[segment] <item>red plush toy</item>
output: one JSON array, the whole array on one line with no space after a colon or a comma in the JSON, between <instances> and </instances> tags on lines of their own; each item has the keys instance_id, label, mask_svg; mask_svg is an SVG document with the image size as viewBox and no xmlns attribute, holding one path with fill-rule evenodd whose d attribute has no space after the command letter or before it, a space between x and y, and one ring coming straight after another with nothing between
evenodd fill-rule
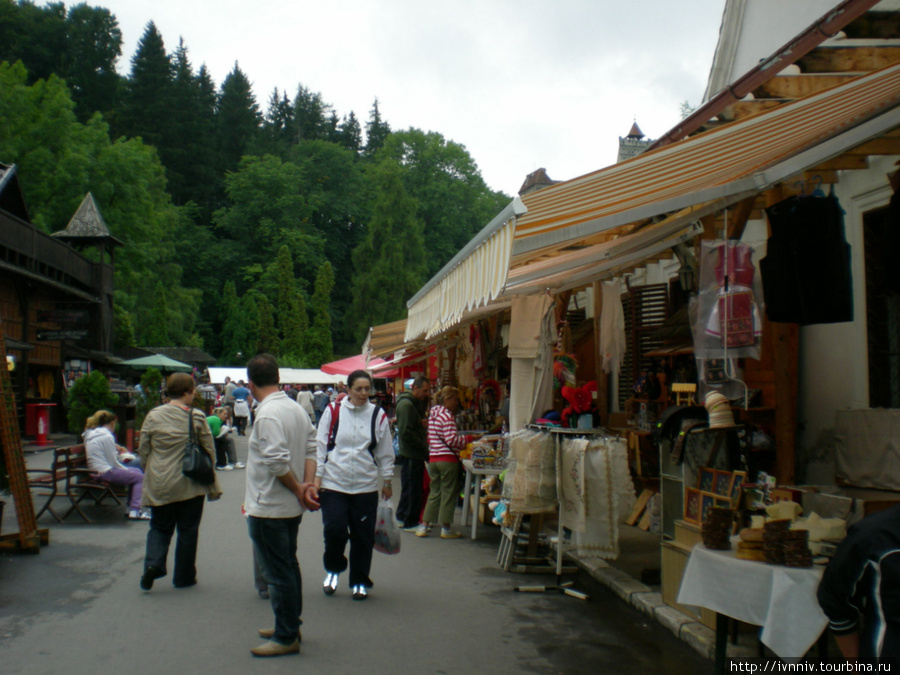
<instances>
[{"instance_id":1,"label":"red plush toy","mask_svg":"<svg viewBox=\"0 0 900 675\"><path fill-rule=\"evenodd\" d=\"M578 415L590 412L593 406L593 400L592 393L597 390L597 385L595 381L591 381L580 387L575 387L563 386L561 389L561 395L570 405L563 410L561 417L563 426L568 426L570 416L574 415Z\"/></svg>"}]
</instances>

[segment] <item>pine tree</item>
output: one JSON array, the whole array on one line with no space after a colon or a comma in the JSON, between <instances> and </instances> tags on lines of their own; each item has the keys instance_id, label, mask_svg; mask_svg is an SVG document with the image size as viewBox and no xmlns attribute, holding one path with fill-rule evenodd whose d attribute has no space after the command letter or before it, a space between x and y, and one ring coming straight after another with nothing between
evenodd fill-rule
<instances>
[{"instance_id":1,"label":"pine tree","mask_svg":"<svg viewBox=\"0 0 900 675\"><path fill-rule=\"evenodd\" d=\"M334 275L332 267L329 261L325 260L318 269L311 303L312 319L312 324L308 332L307 353L310 362L314 367L318 367L333 360L333 348L331 332L332 322L330 311L331 295L334 285Z\"/></svg>"},{"instance_id":2,"label":"pine tree","mask_svg":"<svg viewBox=\"0 0 900 675\"><path fill-rule=\"evenodd\" d=\"M387 138L391 133L391 129L388 123L382 120L379 109L378 99L376 98L370 113L369 120L366 124L366 135L367 137L364 155L368 158L373 159L378 151L384 144Z\"/></svg>"},{"instance_id":3,"label":"pine tree","mask_svg":"<svg viewBox=\"0 0 900 675\"><path fill-rule=\"evenodd\" d=\"M160 280L156 285L150 319L143 336L142 344L149 346L165 347L170 345L170 320L165 287Z\"/></svg>"},{"instance_id":4,"label":"pine tree","mask_svg":"<svg viewBox=\"0 0 900 675\"><path fill-rule=\"evenodd\" d=\"M241 322L244 329L244 341L242 347L236 355L240 363L246 363L250 358L258 353L257 347L260 330L260 320L259 301L262 295L250 289L241 299Z\"/></svg>"},{"instance_id":5,"label":"pine tree","mask_svg":"<svg viewBox=\"0 0 900 675\"><path fill-rule=\"evenodd\" d=\"M166 53L163 38L152 21L148 23L132 60L132 68L122 113L121 133L129 137L140 136L146 143L157 147L164 165L166 160L164 143L167 125L172 108L172 93L173 71L171 60Z\"/></svg>"},{"instance_id":6,"label":"pine tree","mask_svg":"<svg viewBox=\"0 0 900 675\"><path fill-rule=\"evenodd\" d=\"M182 40L173 57L174 78L172 85L172 105L166 128L165 162L167 173L169 190L175 204L184 204L192 200L200 204L206 203L210 195L210 183L214 176L215 168L211 162L209 150L214 144L214 110L203 90L203 83L194 73L188 55L188 51Z\"/></svg>"},{"instance_id":7,"label":"pine tree","mask_svg":"<svg viewBox=\"0 0 900 675\"><path fill-rule=\"evenodd\" d=\"M236 356L239 352L243 353L247 341L245 324L242 319L242 305L238 298L234 281L228 280L224 285L221 301L219 306L222 317L222 351L219 359L226 365L238 365L243 362Z\"/></svg>"},{"instance_id":8,"label":"pine tree","mask_svg":"<svg viewBox=\"0 0 900 675\"><path fill-rule=\"evenodd\" d=\"M280 94L277 88L272 93L268 101L266 114L263 120L261 139L258 155L271 154L282 158L286 157L289 149L293 144L291 135L294 123L294 111L291 102L286 93Z\"/></svg>"},{"instance_id":9,"label":"pine tree","mask_svg":"<svg viewBox=\"0 0 900 675\"><path fill-rule=\"evenodd\" d=\"M221 164L220 169L221 173L236 170L243 155L255 144L260 125L260 113L252 91L251 84L236 62L234 69L228 74L222 84L217 109L217 146Z\"/></svg>"},{"instance_id":10,"label":"pine tree","mask_svg":"<svg viewBox=\"0 0 900 675\"><path fill-rule=\"evenodd\" d=\"M269 353L275 355L279 354L280 341L277 334L272 305L264 295L259 294L257 302L259 319L256 346L256 353Z\"/></svg>"},{"instance_id":11,"label":"pine tree","mask_svg":"<svg viewBox=\"0 0 900 675\"><path fill-rule=\"evenodd\" d=\"M67 35L64 71L59 74L64 77L72 91L72 97L76 104L76 111L80 120L85 121L98 111L107 114L115 108L119 78L116 68L116 62L121 55L122 35L116 19L108 9L90 6L84 3L70 8L67 19Z\"/></svg>"},{"instance_id":12,"label":"pine tree","mask_svg":"<svg viewBox=\"0 0 900 675\"><path fill-rule=\"evenodd\" d=\"M328 140L328 124L326 116L330 108L323 100L321 94L310 90L300 84L294 102L296 138L297 142L317 140Z\"/></svg>"},{"instance_id":13,"label":"pine tree","mask_svg":"<svg viewBox=\"0 0 900 675\"><path fill-rule=\"evenodd\" d=\"M366 237L353 254L355 268L358 272L353 280L353 301L349 315L354 335L361 343L370 326L398 320L405 314L407 299L417 292L424 280L425 253L423 239L423 225L416 215L417 205L403 187L402 169L398 163L388 160L380 163L373 169L372 176L377 196L374 202Z\"/></svg>"},{"instance_id":14,"label":"pine tree","mask_svg":"<svg viewBox=\"0 0 900 675\"><path fill-rule=\"evenodd\" d=\"M362 148L362 135L360 123L352 110L343 120L340 126L339 132L339 141L341 145L351 150L358 155Z\"/></svg>"},{"instance_id":15,"label":"pine tree","mask_svg":"<svg viewBox=\"0 0 900 675\"><path fill-rule=\"evenodd\" d=\"M305 304L302 297L298 292L294 269L293 260L289 248L285 245L278 250L277 263L278 289L277 310L282 341L280 355L290 357L294 361L304 361L306 356L306 335L308 328L308 320Z\"/></svg>"}]
</instances>

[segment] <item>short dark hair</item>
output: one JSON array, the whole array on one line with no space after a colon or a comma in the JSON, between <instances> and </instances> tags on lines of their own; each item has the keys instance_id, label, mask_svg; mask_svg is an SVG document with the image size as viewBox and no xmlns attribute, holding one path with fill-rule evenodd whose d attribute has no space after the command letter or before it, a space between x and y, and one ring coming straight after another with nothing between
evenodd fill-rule
<instances>
[{"instance_id":1,"label":"short dark hair","mask_svg":"<svg viewBox=\"0 0 900 675\"><path fill-rule=\"evenodd\" d=\"M246 367L250 381L257 387L265 387L279 384L279 368L277 360L272 354L262 353L251 358L248 362Z\"/></svg>"},{"instance_id":2,"label":"short dark hair","mask_svg":"<svg viewBox=\"0 0 900 675\"><path fill-rule=\"evenodd\" d=\"M170 398L180 398L186 394L194 391L194 380L190 374L181 372L176 372L169 376L166 382L166 389Z\"/></svg>"},{"instance_id":3,"label":"short dark hair","mask_svg":"<svg viewBox=\"0 0 900 675\"><path fill-rule=\"evenodd\" d=\"M423 385L431 383L431 380L427 376L421 375L416 377L414 381L412 386L420 389Z\"/></svg>"},{"instance_id":4,"label":"short dark hair","mask_svg":"<svg viewBox=\"0 0 900 675\"><path fill-rule=\"evenodd\" d=\"M368 380L371 386L372 382L372 377L367 371L363 370L354 370L348 377L348 386L352 388L353 384L357 379L364 378Z\"/></svg>"}]
</instances>

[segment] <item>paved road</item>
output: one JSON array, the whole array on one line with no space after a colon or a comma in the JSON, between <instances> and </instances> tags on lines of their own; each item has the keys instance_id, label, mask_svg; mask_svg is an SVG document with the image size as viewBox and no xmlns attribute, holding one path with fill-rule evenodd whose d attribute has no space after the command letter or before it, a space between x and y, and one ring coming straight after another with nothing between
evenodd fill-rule
<instances>
[{"instance_id":1,"label":"paved road","mask_svg":"<svg viewBox=\"0 0 900 675\"><path fill-rule=\"evenodd\" d=\"M27 673L117 673L127 675L150 673L282 673L302 671L326 674L439 673L687 673L709 672L712 666L663 628L582 575L577 586L591 594L590 603L559 595L514 593L514 585L552 583L552 579L503 573L495 563L499 536L494 528L480 528L480 541L423 539L404 534L403 551L395 557L375 553L372 577L376 584L366 602L353 602L344 584L332 598L321 593L321 518L309 513L301 524L300 556L305 592L302 655L265 659L254 659L248 650L260 642L255 630L273 624L269 603L258 599L252 584L251 551L244 518L240 515L244 476L242 470L220 474L225 494L221 501L206 504L198 554L198 586L176 591L168 578L158 580L152 592L144 594L138 588L147 524L123 521L119 508L93 509L99 523L51 525L51 545L36 556L0 554L0 674ZM239 438L239 454L243 459L247 443ZM47 460L39 455L28 463Z\"/></svg>"}]
</instances>

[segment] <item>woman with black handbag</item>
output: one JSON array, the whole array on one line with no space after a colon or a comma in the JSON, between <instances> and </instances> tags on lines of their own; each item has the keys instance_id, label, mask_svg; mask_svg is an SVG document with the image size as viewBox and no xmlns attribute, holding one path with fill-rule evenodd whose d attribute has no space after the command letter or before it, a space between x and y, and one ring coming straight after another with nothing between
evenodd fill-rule
<instances>
[{"instance_id":1,"label":"woman with black handbag","mask_svg":"<svg viewBox=\"0 0 900 675\"><path fill-rule=\"evenodd\" d=\"M155 579L167 575L167 558L171 539L177 528L173 583L177 589L196 585L195 562L204 495L211 502L222 495L214 473L209 484L198 482L183 473L186 451L194 444L207 454L212 464L215 457L214 442L203 411L192 407L195 383L188 373L175 373L169 377L166 384L169 402L153 409L147 415L141 430L139 452L144 473L142 504L151 508L150 528L147 539L145 562L140 584L143 590L150 591Z\"/></svg>"}]
</instances>

